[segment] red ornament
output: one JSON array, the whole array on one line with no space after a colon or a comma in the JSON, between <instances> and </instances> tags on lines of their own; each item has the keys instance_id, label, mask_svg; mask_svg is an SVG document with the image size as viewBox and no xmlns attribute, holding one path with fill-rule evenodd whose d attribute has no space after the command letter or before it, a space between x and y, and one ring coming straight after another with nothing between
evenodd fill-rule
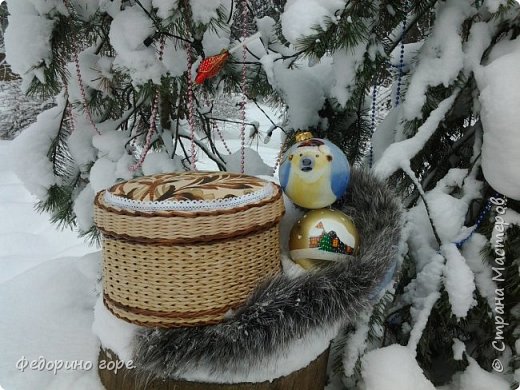
<instances>
[{"instance_id":1,"label":"red ornament","mask_svg":"<svg viewBox=\"0 0 520 390\"><path fill-rule=\"evenodd\" d=\"M230 55L229 51L224 49L220 54L208 57L203 60L200 64L197 70L197 75L194 81L198 84L202 84L206 79L214 78L221 70L225 64L228 59Z\"/></svg>"}]
</instances>

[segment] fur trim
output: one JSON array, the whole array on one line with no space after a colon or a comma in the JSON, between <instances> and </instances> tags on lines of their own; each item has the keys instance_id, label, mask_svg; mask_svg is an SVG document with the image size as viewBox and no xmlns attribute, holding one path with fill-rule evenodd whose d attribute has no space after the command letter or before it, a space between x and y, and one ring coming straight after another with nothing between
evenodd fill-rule
<instances>
[{"instance_id":1,"label":"fur trim","mask_svg":"<svg viewBox=\"0 0 520 390\"><path fill-rule=\"evenodd\" d=\"M304 337L313 331L333 326L339 322L349 323L355 321L357 315L371 304L370 299L379 288L389 268L395 264L402 229L400 203L390 189L366 170L353 169L350 188L346 196L334 206L352 217L361 237L360 254L349 263L340 263L321 270L306 273L294 278L280 275L258 287L241 309L231 318L217 325L203 327L143 330L138 336L135 358L136 365L144 377L175 377L199 365L211 367L215 373L246 369L262 359L287 350L292 342Z\"/></svg>"}]
</instances>

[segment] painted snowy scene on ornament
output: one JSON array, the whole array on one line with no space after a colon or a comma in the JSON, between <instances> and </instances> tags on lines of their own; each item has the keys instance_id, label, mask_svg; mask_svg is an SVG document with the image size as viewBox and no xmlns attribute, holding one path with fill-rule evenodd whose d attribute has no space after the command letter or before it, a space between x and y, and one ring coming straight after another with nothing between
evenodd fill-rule
<instances>
[{"instance_id":1,"label":"painted snowy scene on ornament","mask_svg":"<svg viewBox=\"0 0 520 390\"><path fill-rule=\"evenodd\" d=\"M360 239L358 232L351 219L345 214L337 210L322 209L308 211L294 225L290 233L289 242L289 254L292 260L303 266L310 260L347 261L353 255L358 252ZM301 263L303 259L306 263Z\"/></svg>"},{"instance_id":2,"label":"painted snowy scene on ornament","mask_svg":"<svg viewBox=\"0 0 520 390\"><path fill-rule=\"evenodd\" d=\"M422 390L517 390L520 385L520 40L520 2L512 0L0 0L0 334L0 390L62 389L99 390L177 389ZM114 203L98 196L118 188L126 199ZM180 186L177 178L195 172L193 180Z\"/></svg>"}]
</instances>

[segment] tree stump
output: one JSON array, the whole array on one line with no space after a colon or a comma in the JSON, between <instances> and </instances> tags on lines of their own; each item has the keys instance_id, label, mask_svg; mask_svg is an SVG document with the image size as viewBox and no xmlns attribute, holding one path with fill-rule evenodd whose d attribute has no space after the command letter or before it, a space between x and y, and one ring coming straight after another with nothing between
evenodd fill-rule
<instances>
[{"instance_id":1,"label":"tree stump","mask_svg":"<svg viewBox=\"0 0 520 390\"><path fill-rule=\"evenodd\" d=\"M159 380L157 379L144 382L143 378L138 378L132 369L124 367L117 370L117 371L112 368L117 366L118 356L111 351L101 348L99 356L99 362L104 361L105 363L104 368L100 367L98 371L102 383L107 390L138 390L142 389L151 390L323 390L326 383L326 374L329 348L307 366L286 376L275 379L271 382L267 381L259 383L245 383L227 384L194 382L172 379ZM139 386L139 383L146 383L146 387ZM112 369L107 369L109 365Z\"/></svg>"}]
</instances>

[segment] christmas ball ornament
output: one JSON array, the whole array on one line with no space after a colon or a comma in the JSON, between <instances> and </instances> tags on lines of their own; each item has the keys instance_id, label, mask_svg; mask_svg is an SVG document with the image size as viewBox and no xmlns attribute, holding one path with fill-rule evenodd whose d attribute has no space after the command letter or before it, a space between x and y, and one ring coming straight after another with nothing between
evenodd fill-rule
<instances>
[{"instance_id":1,"label":"christmas ball ornament","mask_svg":"<svg viewBox=\"0 0 520 390\"><path fill-rule=\"evenodd\" d=\"M359 234L351 218L341 211L329 209L318 209L307 212L293 227L290 234L289 243L290 256L292 260L306 269L327 265L331 262L347 261L351 256L356 254L359 247Z\"/></svg>"},{"instance_id":2,"label":"christmas ball ornament","mask_svg":"<svg viewBox=\"0 0 520 390\"><path fill-rule=\"evenodd\" d=\"M311 132L297 134L297 143L286 152L281 162L279 172L280 184L287 196L298 206L310 209L319 209L331 205L345 193L350 179L350 167L346 155L335 145L326 139L312 138Z\"/></svg>"}]
</instances>

